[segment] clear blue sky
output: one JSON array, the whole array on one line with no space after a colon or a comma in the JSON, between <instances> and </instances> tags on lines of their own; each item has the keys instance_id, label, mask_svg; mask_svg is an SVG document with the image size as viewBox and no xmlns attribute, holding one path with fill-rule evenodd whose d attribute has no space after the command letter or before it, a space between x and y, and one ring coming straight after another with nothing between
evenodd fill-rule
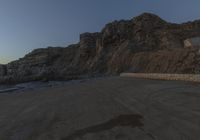
<instances>
[{"instance_id":1,"label":"clear blue sky","mask_svg":"<svg viewBox=\"0 0 200 140\"><path fill-rule=\"evenodd\" d=\"M154 13L171 22L176 22L178 23L196 19L200 19L200 0L0 0L0 63L5 63L23 56L35 48L38 48L50 46L66 46L69 44L78 42L80 33L87 32L92 32L99 31L103 28L105 24L114 20L123 19L129 19L144 12L149 12Z\"/></svg>"}]
</instances>

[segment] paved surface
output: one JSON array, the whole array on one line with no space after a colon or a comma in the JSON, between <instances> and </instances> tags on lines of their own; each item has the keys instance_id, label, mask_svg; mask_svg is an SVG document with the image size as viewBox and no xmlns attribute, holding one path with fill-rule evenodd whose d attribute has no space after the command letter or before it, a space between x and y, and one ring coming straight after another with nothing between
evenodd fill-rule
<instances>
[{"instance_id":1,"label":"paved surface","mask_svg":"<svg viewBox=\"0 0 200 140\"><path fill-rule=\"evenodd\" d=\"M0 140L200 140L200 85L196 83L190 83L174 81L166 81L150 80L116 77L110 77L112 78L97 79L75 84L68 84L64 87L50 88L25 92L0 94Z\"/></svg>"}]
</instances>

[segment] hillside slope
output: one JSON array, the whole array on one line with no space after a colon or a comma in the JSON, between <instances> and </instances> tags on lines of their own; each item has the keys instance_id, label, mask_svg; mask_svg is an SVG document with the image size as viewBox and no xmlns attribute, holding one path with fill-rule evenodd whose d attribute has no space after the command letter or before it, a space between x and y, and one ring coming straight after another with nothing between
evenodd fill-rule
<instances>
[{"instance_id":1,"label":"hillside slope","mask_svg":"<svg viewBox=\"0 0 200 140\"><path fill-rule=\"evenodd\" d=\"M184 40L191 38L200 36L200 20L181 24L175 24L169 23L157 16L149 13L145 13L130 20L115 21L106 25L100 33L85 33L80 35L80 41L78 44L74 44L64 48L58 47L51 47L44 49L39 49L35 50L18 60L5 65L0 65L0 82L22 82L36 80L46 80L50 79L54 80L71 79L83 77L97 76L103 74L114 75L125 71L134 72L141 72L172 73L200 73L200 52L198 48L184 48Z\"/></svg>"}]
</instances>

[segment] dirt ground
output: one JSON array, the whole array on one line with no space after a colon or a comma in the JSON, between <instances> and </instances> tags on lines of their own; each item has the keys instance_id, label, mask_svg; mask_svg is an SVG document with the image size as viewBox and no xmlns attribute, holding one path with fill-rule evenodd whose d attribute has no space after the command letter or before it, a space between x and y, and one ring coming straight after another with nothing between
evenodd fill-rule
<instances>
[{"instance_id":1,"label":"dirt ground","mask_svg":"<svg viewBox=\"0 0 200 140\"><path fill-rule=\"evenodd\" d=\"M99 79L89 80L79 83L71 83L58 87L50 87L42 89L35 89L28 91L21 91L9 93L0 93L0 140L200 140L200 84L187 82L171 81L149 80L124 77L110 77Z\"/></svg>"}]
</instances>

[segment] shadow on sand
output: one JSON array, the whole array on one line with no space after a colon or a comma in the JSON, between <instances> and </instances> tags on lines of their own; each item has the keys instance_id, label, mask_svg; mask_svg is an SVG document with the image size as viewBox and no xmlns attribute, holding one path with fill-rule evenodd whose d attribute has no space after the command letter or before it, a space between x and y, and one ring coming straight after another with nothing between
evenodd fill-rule
<instances>
[{"instance_id":1,"label":"shadow on sand","mask_svg":"<svg viewBox=\"0 0 200 140\"><path fill-rule=\"evenodd\" d=\"M96 133L108 130L111 130L113 128L118 127L122 126L120 127L128 126L133 127L131 128L137 127L141 128L143 125L142 121L141 123L142 116L138 114L129 114L127 115L120 115L110 120L103 123L92 126L78 130L77 130L69 135L61 139L62 140L73 140L77 138L80 138L89 133Z\"/></svg>"}]
</instances>

